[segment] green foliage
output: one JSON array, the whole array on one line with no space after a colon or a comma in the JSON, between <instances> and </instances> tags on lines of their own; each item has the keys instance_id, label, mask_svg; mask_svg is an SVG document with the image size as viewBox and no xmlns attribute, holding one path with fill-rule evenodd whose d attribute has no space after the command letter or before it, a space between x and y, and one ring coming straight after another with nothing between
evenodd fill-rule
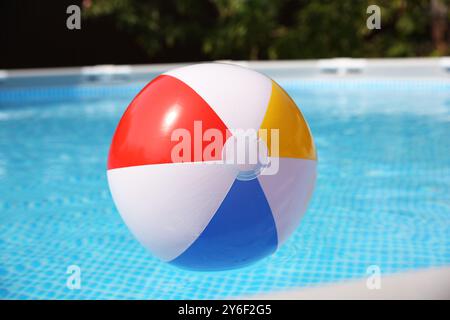
<instances>
[{"instance_id":1,"label":"green foliage","mask_svg":"<svg viewBox=\"0 0 450 320\"><path fill-rule=\"evenodd\" d=\"M160 61L180 61L214 59L293 59L320 58L341 56L354 57L404 57L448 54L450 16L449 12L450 0L435 0L446 9L444 23L437 26L445 35L443 40L432 36L436 21L431 9L431 0L334 0L200 0L154 0L150 1L128 0L86 0L84 9L88 19L107 16L113 18L119 28L135 39L146 51L150 59ZM381 30L369 30L366 25L367 14L366 9L371 3L381 7Z\"/></svg>"}]
</instances>

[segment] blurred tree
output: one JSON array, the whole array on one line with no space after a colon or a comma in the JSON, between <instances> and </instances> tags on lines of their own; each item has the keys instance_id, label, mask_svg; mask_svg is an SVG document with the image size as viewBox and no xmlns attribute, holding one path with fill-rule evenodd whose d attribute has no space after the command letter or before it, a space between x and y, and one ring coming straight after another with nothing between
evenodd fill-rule
<instances>
[{"instance_id":1,"label":"blurred tree","mask_svg":"<svg viewBox=\"0 0 450 320\"><path fill-rule=\"evenodd\" d=\"M448 3L438 0L431 0L431 10L432 36L437 55L443 55L447 53L449 45L446 36L449 30L448 19L449 16Z\"/></svg>"},{"instance_id":2,"label":"blurred tree","mask_svg":"<svg viewBox=\"0 0 450 320\"><path fill-rule=\"evenodd\" d=\"M338 1L324 0L183 0L155 0L146 2L137 0L84 0L84 9L88 19L95 19L102 16L114 17L118 27L128 33L147 52L149 59L160 61L189 61L211 59L291 59L320 58L341 56L356 57L402 57L440 55L449 54L450 0L342 0ZM366 9L371 3L381 7L381 29L369 30L366 25L367 14Z\"/></svg>"},{"instance_id":3,"label":"blurred tree","mask_svg":"<svg viewBox=\"0 0 450 320\"><path fill-rule=\"evenodd\" d=\"M147 53L150 58L163 61L183 60L187 61L206 58L202 53L201 47L210 29L214 27L216 19L216 7L208 1L188 0L179 1L173 0L154 0L150 1L130 0L87 0L83 1L84 15L87 19L95 19L99 17L109 16L115 19L118 28L128 33Z\"/></svg>"}]
</instances>

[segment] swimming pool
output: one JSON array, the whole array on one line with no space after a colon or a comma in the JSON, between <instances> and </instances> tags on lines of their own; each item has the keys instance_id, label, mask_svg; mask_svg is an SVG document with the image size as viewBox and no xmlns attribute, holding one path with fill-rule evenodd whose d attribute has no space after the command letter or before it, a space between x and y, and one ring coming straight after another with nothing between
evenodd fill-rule
<instances>
[{"instance_id":1,"label":"swimming pool","mask_svg":"<svg viewBox=\"0 0 450 320\"><path fill-rule=\"evenodd\" d=\"M106 179L106 158L111 138L118 121L129 102L145 83L140 82L106 85L73 85L52 87L0 89L0 299L209 299L237 297L365 277L368 266L377 265L383 274L450 264L450 87L449 82L413 80L322 80L286 79L280 81L301 108L314 134L319 160L317 186L306 215L299 228L283 247L272 256L252 266L232 271L203 273L180 270L153 257L134 239L122 221L112 202ZM67 268L73 264L81 268L81 289L72 291L67 285Z\"/></svg>"}]
</instances>

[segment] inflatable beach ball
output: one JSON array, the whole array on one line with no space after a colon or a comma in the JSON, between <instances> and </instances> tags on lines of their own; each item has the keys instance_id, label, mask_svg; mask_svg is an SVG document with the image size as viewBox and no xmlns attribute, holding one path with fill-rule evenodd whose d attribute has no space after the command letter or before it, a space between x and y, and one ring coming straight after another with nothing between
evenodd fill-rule
<instances>
[{"instance_id":1,"label":"inflatable beach ball","mask_svg":"<svg viewBox=\"0 0 450 320\"><path fill-rule=\"evenodd\" d=\"M144 87L127 108L118 125L111 144L107 167L107 176L113 200L124 221L136 238L157 257L176 266L198 270L224 270L248 265L273 253L295 230L305 212L314 187L317 159L312 135L304 118L295 103L277 83L262 74L236 65L217 63L205 63L178 68L160 75Z\"/></svg>"}]
</instances>

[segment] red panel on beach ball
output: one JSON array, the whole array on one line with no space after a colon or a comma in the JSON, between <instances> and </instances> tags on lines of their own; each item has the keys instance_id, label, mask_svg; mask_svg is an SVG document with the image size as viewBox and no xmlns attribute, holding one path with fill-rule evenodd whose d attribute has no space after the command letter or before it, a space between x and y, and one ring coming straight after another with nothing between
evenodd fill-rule
<instances>
[{"instance_id":1,"label":"red panel on beach ball","mask_svg":"<svg viewBox=\"0 0 450 320\"><path fill-rule=\"evenodd\" d=\"M108 169L151 164L172 163L171 151L181 140L174 140L171 136L175 129L184 129L190 132L191 140L191 148L192 152L189 161L199 161L216 160L202 157L203 151L210 142L202 139L204 131L212 128L220 130L224 141L228 130L222 121L203 98L198 95L195 91L183 82L171 76L162 75L150 82L133 100L124 114L115 132L111 146L108 161ZM194 133L194 123L198 131L201 125L200 138L198 132Z\"/></svg>"}]
</instances>

